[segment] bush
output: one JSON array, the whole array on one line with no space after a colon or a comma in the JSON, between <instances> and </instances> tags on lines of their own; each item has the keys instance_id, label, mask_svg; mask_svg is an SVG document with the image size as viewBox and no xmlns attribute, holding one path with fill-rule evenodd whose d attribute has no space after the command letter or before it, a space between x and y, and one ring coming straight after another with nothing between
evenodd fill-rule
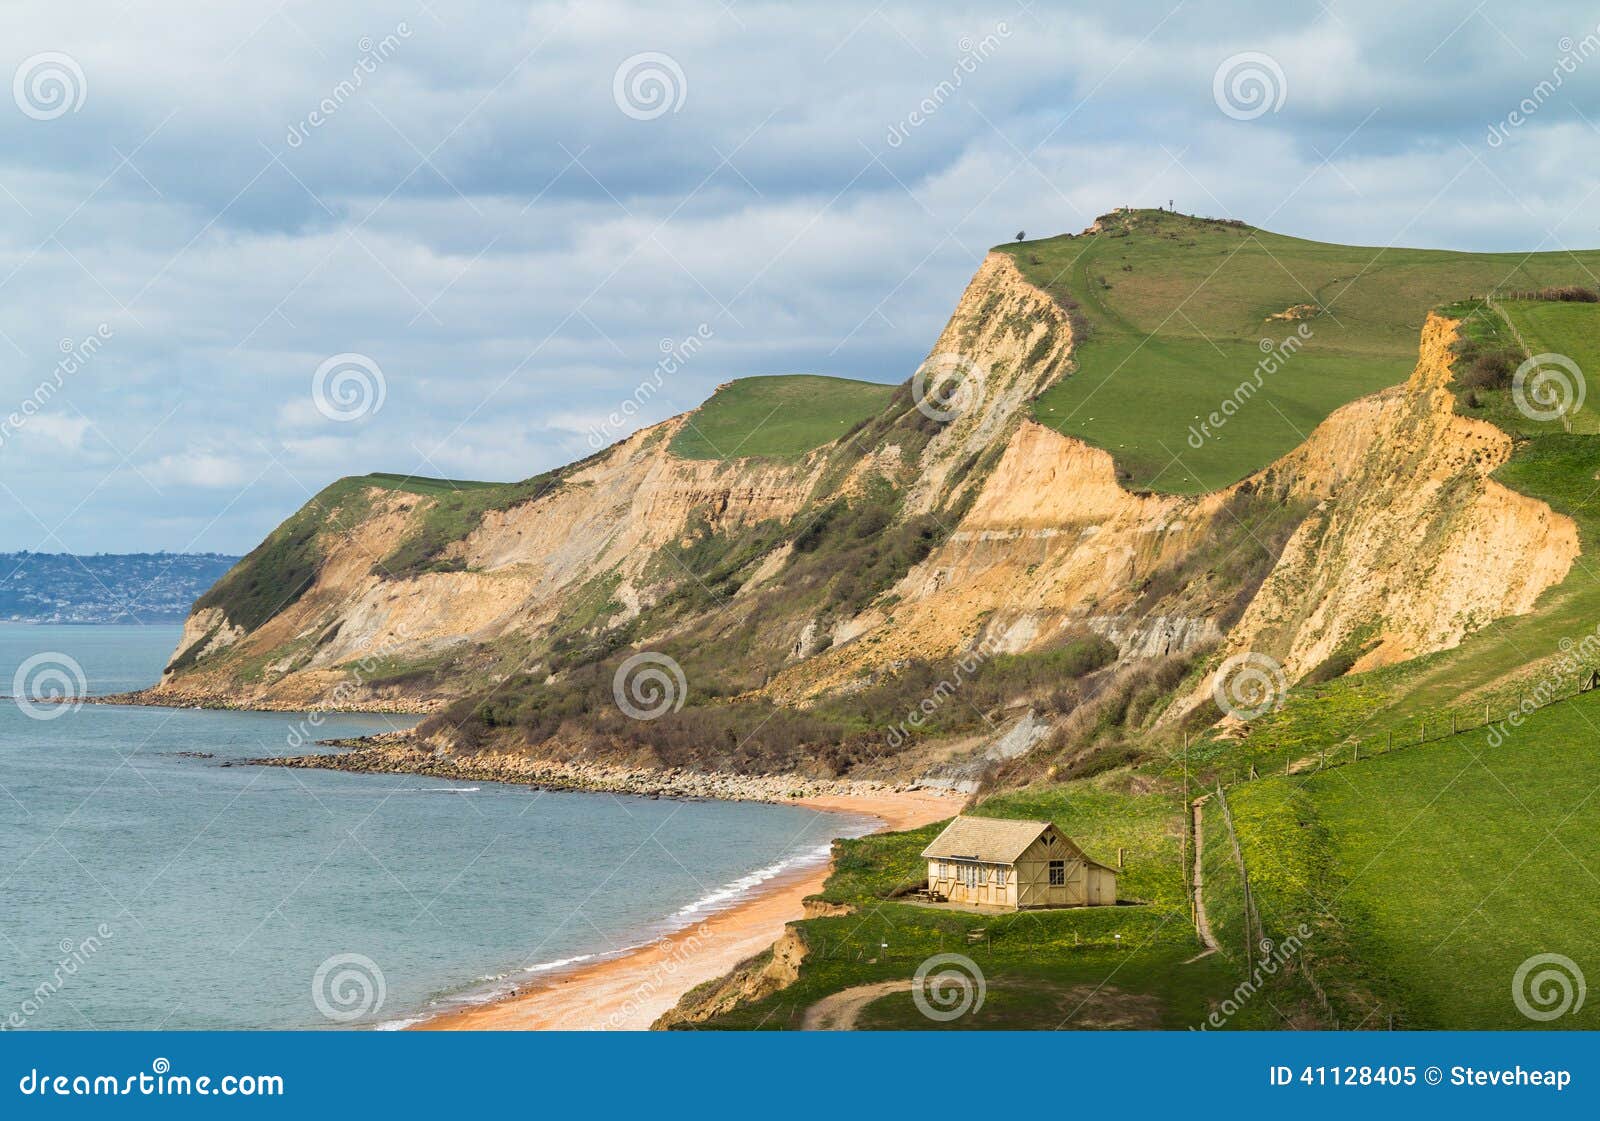
<instances>
[{"instance_id":1,"label":"bush","mask_svg":"<svg viewBox=\"0 0 1600 1121\"><path fill-rule=\"evenodd\" d=\"M1458 370L1457 377L1458 382L1469 389L1502 389L1510 384L1514 372L1521 360L1521 355L1514 350L1506 348L1474 350Z\"/></svg>"},{"instance_id":2,"label":"bush","mask_svg":"<svg viewBox=\"0 0 1600 1121\"><path fill-rule=\"evenodd\" d=\"M1600 292L1576 285L1543 288L1537 292L1536 298L1547 301L1594 303L1600 302Z\"/></svg>"}]
</instances>

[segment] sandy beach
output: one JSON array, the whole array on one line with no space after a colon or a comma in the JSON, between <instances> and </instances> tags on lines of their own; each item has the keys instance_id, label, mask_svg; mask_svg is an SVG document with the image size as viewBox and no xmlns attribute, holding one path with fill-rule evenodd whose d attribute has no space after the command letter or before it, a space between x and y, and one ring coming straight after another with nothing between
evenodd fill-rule
<instances>
[{"instance_id":1,"label":"sandy beach","mask_svg":"<svg viewBox=\"0 0 1600 1121\"><path fill-rule=\"evenodd\" d=\"M666 938L612 958L553 973L496 1002L451 1011L416 1025L414 1030L644 1030L692 987L726 974L737 963L767 948L780 936L787 922L803 917L802 899L819 891L830 869L823 864L771 880L746 899ZM903 830L955 815L965 798L920 791L863 796L834 795L798 800L790 804L878 818L881 830Z\"/></svg>"}]
</instances>

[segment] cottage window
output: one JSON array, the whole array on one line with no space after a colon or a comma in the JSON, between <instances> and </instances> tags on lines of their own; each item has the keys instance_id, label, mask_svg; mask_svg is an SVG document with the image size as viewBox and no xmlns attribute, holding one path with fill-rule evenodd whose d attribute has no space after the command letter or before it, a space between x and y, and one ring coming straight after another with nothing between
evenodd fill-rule
<instances>
[{"instance_id":1,"label":"cottage window","mask_svg":"<svg viewBox=\"0 0 1600 1121\"><path fill-rule=\"evenodd\" d=\"M1008 870L1005 866L998 866L995 870L995 883L997 887L1003 888L1006 887Z\"/></svg>"},{"instance_id":2,"label":"cottage window","mask_svg":"<svg viewBox=\"0 0 1600 1121\"><path fill-rule=\"evenodd\" d=\"M941 880L947 879L949 875L948 869L948 865L946 861L940 860L937 866L937 877Z\"/></svg>"},{"instance_id":3,"label":"cottage window","mask_svg":"<svg viewBox=\"0 0 1600 1121\"><path fill-rule=\"evenodd\" d=\"M1058 886L1064 886L1066 881L1065 872L1065 860L1053 860L1048 862L1049 885L1053 887Z\"/></svg>"}]
</instances>

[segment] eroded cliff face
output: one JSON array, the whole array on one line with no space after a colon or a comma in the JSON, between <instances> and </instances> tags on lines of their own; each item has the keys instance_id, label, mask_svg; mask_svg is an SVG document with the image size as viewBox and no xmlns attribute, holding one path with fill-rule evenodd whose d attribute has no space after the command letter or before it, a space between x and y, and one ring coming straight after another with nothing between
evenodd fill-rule
<instances>
[{"instance_id":1,"label":"eroded cliff face","mask_svg":"<svg viewBox=\"0 0 1600 1121\"><path fill-rule=\"evenodd\" d=\"M1543 591L1564 579L1580 552L1576 525L1541 501L1511 491L1489 476L1512 454L1511 438L1491 424L1455 414L1449 384L1455 321L1431 316L1423 329L1418 366L1405 384L1332 415L1310 443L1328 447L1365 446L1365 453L1348 465L1332 499L1318 504L1289 543L1280 560L1227 639L1225 654L1251 650L1276 657L1291 682L1354 642L1364 648L1353 668L1359 671L1455 646L1468 634L1501 617L1526 613Z\"/></svg>"},{"instance_id":2,"label":"eroded cliff face","mask_svg":"<svg viewBox=\"0 0 1600 1121\"><path fill-rule=\"evenodd\" d=\"M1447 648L1494 619L1529 610L1540 593L1563 578L1579 552L1576 526L1540 502L1511 492L1488 477L1510 455L1510 440L1493 426L1454 414L1448 383L1452 321L1428 320L1417 368L1407 383L1340 408L1291 454L1228 489L1199 497L1133 494L1120 487L1111 455L1026 419L1031 399L1071 368L1072 326L1060 307L1024 280L1008 256L991 254L978 271L932 351L977 372L955 418L933 422L902 392L868 448L840 441L796 460L682 460L668 448L684 417L644 430L569 471L548 494L489 512L440 554L443 569L397 578L375 563L430 514L432 498L373 487L354 526L323 536L323 559L305 593L252 630L211 607L190 618L175 665L152 699L183 703L426 709L493 684L531 661L576 603L594 601L589 634L634 624L628 643L642 646L686 624L649 613L699 575L664 555L696 534L736 536L755 527L807 523L828 503L885 482L903 494L897 518L939 524L939 544L860 611L818 615L798 591L792 604L761 603L779 650L760 695L789 706L860 686L913 659L940 660L974 648L1015 653L1039 648L1071 630L1106 636L1127 663L1205 650L1266 653L1281 662L1290 681L1358 642L1363 668ZM713 598L703 612L736 621L784 579L798 546L779 540L743 561L736 593ZM1167 710L1175 718L1205 701L1208 683ZM431 667L426 675L384 673L392 665Z\"/></svg>"},{"instance_id":3,"label":"eroded cliff face","mask_svg":"<svg viewBox=\"0 0 1600 1121\"><path fill-rule=\"evenodd\" d=\"M1511 439L1491 424L1456 415L1448 385L1453 321L1432 317L1423 330L1419 363L1407 383L1336 410L1290 455L1227 490L1196 498L1132 494L1120 487L1109 454L1029 421L1015 430L997 467L946 543L892 589L890 606L872 609L851 623L852 641L789 669L770 687L773 695L793 704L843 686L901 659L951 656L981 643L989 651L1016 652L1038 647L1068 628L1088 629L1113 640L1124 659L1160 657L1221 643L1223 656L1250 650L1278 659L1291 683L1352 642L1367 641L1357 670L1447 649L1492 620L1528 611L1541 592L1562 580L1579 552L1576 526L1542 502L1513 492L1488 477L1511 453ZM1202 565L1193 566L1182 586L1152 600L1150 586L1204 549L1256 551L1264 547L1237 511L1250 498L1305 510L1301 521L1237 621L1229 625L1225 608L1234 593ZM1208 684L1171 711L1178 716L1210 696Z\"/></svg>"},{"instance_id":4,"label":"eroded cliff face","mask_svg":"<svg viewBox=\"0 0 1600 1121\"><path fill-rule=\"evenodd\" d=\"M429 498L372 487L362 496L369 510L352 531L323 535L323 562L303 596L248 634L214 608L190 616L178 652L211 635L193 670L168 673L150 699L295 708L326 703L337 688L340 707L427 709L483 683L465 678L427 696L406 685L383 685L383 667L455 657L546 629L579 590L602 578L621 607L616 622L636 613L657 591L647 574L659 548L683 534L692 515L718 532L795 514L806 506L825 457L819 453L795 462L685 460L670 453L667 447L682 417L635 434L571 474L545 497L484 515L480 525L442 554L465 568L393 580L379 562L428 510ZM224 660L205 657L226 650Z\"/></svg>"},{"instance_id":5,"label":"eroded cliff face","mask_svg":"<svg viewBox=\"0 0 1600 1121\"><path fill-rule=\"evenodd\" d=\"M971 376L960 414L945 424L913 414L909 398L894 405L924 431L913 453L892 439L869 447L841 440L797 460L684 460L668 450L682 416L638 433L571 471L543 497L486 513L472 531L442 551L443 571L397 577L382 570L381 559L428 515L432 498L373 487L360 497L368 508L354 529L321 536L322 559L309 589L251 632L212 608L191 616L174 667L149 697L160 701L302 708L335 699L341 707L433 707L516 668L518 650L534 651L559 616L584 596L608 600L612 608L598 622L615 627L637 618L681 581L700 579L663 559L663 549L691 534L732 534L760 523L785 522L882 480L906 489L905 517L949 511L982 479L1035 395L1064 370L1072 338L1066 318L1052 300L1025 283L1009 256L988 257L964 294L932 354L957 355ZM849 620L806 618L802 611L792 620L794 657L848 638ZM793 552L786 543L761 560L723 610L735 615L753 590L780 571ZM386 668L429 663L444 667L423 690L416 679L395 683Z\"/></svg>"},{"instance_id":6,"label":"eroded cliff face","mask_svg":"<svg viewBox=\"0 0 1600 1121\"><path fill-rule=\"evenodd\" d=\"M1032 400L1064 372L1072 344L1072 331L1067 316L1055 302L1026 281L1009 255L991 253L986 257L930 353L929 367L944 365L969 372L969 396L958 397L954 414L928 443L905 501L911 514L925 513L959 501L966 487L981 485L983 474L971 470L1000 449L1025 416Z\"/></svg>"}]
</instances>

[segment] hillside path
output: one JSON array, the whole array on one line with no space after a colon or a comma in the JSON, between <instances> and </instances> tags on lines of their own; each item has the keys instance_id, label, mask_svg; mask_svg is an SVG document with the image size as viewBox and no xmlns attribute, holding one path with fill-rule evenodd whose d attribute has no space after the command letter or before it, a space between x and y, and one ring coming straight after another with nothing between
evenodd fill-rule
<instances>
[{"instance_id":1,"label":"hillside path","mask_svg":"<svg viewBox=\"0 0 1600 1121\"><path fill-rule=\"evenodd\" d=\"M809 1007L804 1014L801 1031L855 1031L858 1018L867 1005L886 995L910 990L913 982L909 979L900 979L851 987L825 996Z\"/></svg>"}]
</instances>

